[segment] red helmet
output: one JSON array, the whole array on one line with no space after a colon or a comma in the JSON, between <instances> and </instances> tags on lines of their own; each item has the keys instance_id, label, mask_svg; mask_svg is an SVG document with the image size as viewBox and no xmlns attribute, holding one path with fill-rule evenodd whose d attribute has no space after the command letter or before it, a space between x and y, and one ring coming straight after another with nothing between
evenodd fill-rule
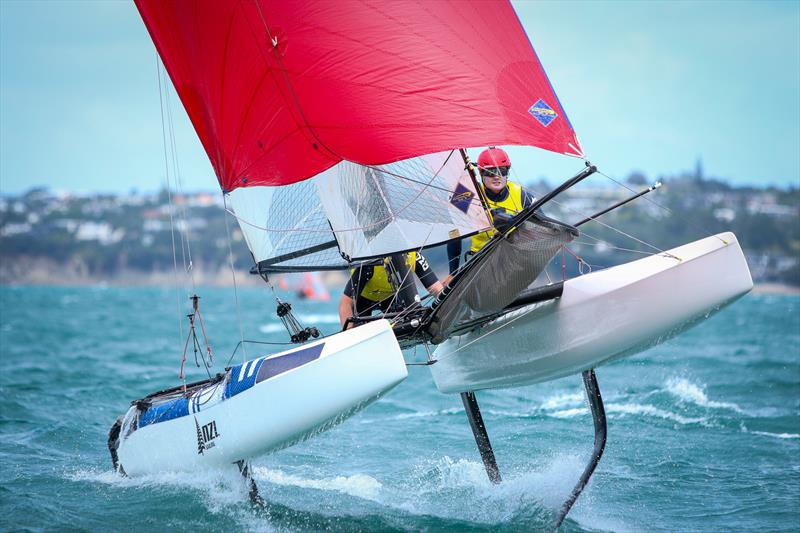
<instances>
[{"instance_id":1,"label":"red helmet","mask_svg":"<svg viewBox=\"0 0 800 533\"><path fill-rule=\"evenodd\" d=\"M511 165L510 159L507 153L502 149L494 147L490 147L479 154L478 160L478 167L481 169L495 167L510 167Z\"/></svg>"}]
</instances>

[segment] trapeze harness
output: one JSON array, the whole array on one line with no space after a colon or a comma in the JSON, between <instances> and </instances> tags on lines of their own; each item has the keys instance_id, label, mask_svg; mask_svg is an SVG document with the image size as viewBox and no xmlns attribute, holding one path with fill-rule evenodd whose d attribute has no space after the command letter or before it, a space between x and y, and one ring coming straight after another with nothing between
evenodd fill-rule
<instances>
[{"instance_id":1,"label":"trapeze harness","mask_svg":"<svg viewBox=\"0 0 800 533\"><path fill-rule=\"evenodd\" d=\"M390 283L385 266L377 265L368 265L351 270L351 277L343 291L346 296L353 297L355 290L360 287L356 298L356 310L360 312L379 309L385 310L395 294L395 290ZM422 282L427 289L439 280L422 254L415 252L409 252L406 256L406 264Z\"/></svg>"},{"instance_id":2,"label":"trapeze harness","mask_svg":"<svg viewBox=\"0 0 800 533\"><path fill-rule=\"evenodd\" d=\"M524 191L520 185L509 181L505 190L496 195L482 186L489 210L494 214L497 211L509 213L513 215L521 211L529 201L529 194ZM488 231L473 236L470 252L473 254L478 252L482 247L486 245L493 235L498 231L493 228Z\"/></svg>"}]
</instances>

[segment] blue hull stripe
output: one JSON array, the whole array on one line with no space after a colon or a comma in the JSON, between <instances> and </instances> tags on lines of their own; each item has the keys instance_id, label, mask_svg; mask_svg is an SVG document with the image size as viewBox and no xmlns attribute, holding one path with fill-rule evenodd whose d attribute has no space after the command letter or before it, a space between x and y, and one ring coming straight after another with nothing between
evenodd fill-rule
<instances>
[{"instance_id":1,"label":"blue hull stripe","mask_svg":"<svg viewBox=\"0 0 800 533\"><path fill-rule=\"evenodd\" d=\"M223 395L223 400L234 396L252 387L256 384L283 373L308 363L319 358L324 346L324 342L316 345L289 353L268 358L264 357L253 360L231 367ZM195 413L200 411L201 394L197 394L190 399L180 398L154 405L140 415L138 427L141 427L189 415L190 410Z\"/></svg>"},{"instance_id":2,"label":"blue hull stripe","mask_svg":"<svg viewBox=\"0 0 800 533\"><path fill-rule=\"evenodd\" d=\"M324 346L324 342L320 344L281 356L265 359L260 367L256 376L255 382L258 383L275 376L301 366L319 358Z\"/></svg>"},{"instance_id":3,"label":"blue hull stripe","mask_svg":"<svg viewBox=\"0 0 800 533\"><path fill-rule=\"evenodd\" d=\"M179 398L174 400L157 405L151 407L140 416L138 427L140 428L149 425L189 415L189 400L185 398Z\"/></svg>"}]
</instances>

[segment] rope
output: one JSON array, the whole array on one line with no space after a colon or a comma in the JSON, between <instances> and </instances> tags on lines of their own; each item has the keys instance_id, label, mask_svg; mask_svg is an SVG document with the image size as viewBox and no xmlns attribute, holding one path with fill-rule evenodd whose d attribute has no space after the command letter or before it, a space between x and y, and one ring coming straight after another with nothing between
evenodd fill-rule
<instances>
[{"instance_id":1,"label":"rope","mask_svg":"<svg viewBox=\"0 0 800 533\"><path fill-rule=\"evenodd\" d=\"M188 273L192 284L193 293L196 294L197 290L193 267L191 251L191 240L190 229L187 218L187 208L183 205L178 212L179 218L183 223L183 231L179 231L181 239L181 248L184 267L184 271ZM171 102L168 91L165 98L165 104L168 121L171 148L172 152L173 174L177 192L183 194L183 185L177 153L176 139L171 107Z\"/></svg>"},{"instance_id":2,"label":"rope","mask_svg":"<svg viewBox=\"0 0 800 533\"><path fill-rule=\"evenodd\" d=\"M236 313L240 334L241 342L244 343L243 329L242 325L239 301L238 296L238 288L236 278L233 255L231 243L231 235L227 216L224 216L229 252L229 260L232 276L236 309ZM247 359L246 349L243 343L242 347L243 355L243 361L244 363ZM223 192L223 205L225 210L227 211L226 195Z\"/></svg>"},{"instance_id":3,"label":"rope","mask_svg":"<svg viewBox=\"0 0 800 533\"><path fill-rule=\"evenodd\" d=\"M328 147L319 137L311 126L305 114L294 90L282 61L280 54L277 49L278 42L276 37L272 36L258 0L253 0L255 4L265 30L275 53L276 58L288 90L291 96L295 106L303 121L308 131L316 141L321 146L337 159L342 160L345 159ZM317 148L317 144L313 143L314 148Z\"/></svg>"},{"instance_id":4,"label":"rope","mask_svg":"<svg viewBox=\"0 0 800 533\"><path fill-rule=\"evenodd\" d=\"M209 343L206 332L205 333L202 317L200 312L199 307L195 311L196 318L197 318L200 324L202 333L206 347L206 350L209 357L209 362L213 364L213 358L212 349Z\"/></svg>"},{"instance_id":5,"label":"rope","mask_svg":"<svg viewBox=\"0 0 800 533\"><path fill-rule=\"evenodd\" d=\"M589 267L589 271L592 272L592 266L581 257L576 254L570 249L566 246L563 246L562 249L574 257L578 263L579 273L583 274L582 266L580 265L585 265ZM562 256L563 258L563 251Z\"/></svg>"},{"instance_id":6,"label":"rope","mask_svg":"<svg viewBox=\"0 0 800 533\"><path fill-rule=\"evenodd\" d=\"M627 248L614 245L602 239L600 239L589 234L583 233L581 235L594 240L594 243L583 242L577 241L573 241L573 244L578 244L582 245L591 246L601 243L607 245L611 249L627 252L650 256L659 255L652 252L646 251Z\"/></svg>"},{"instance_id":7,"label":"rope","mask_svg":"<svg viewBox=\"0 0 800 533\"><path fill-rule=\"evenodd\" d=\"M675 259L681 262L681 259L661 249L654 245L640 239L621 230L603 222L596 218L592 218L593 221L611 230L654 250L658 253ZM586 217L591 216L585 212L570 207L554 199L551 202L568 211ZM614 245L606 241L593 236L585 232L580 232L588 237L593 238L608 245L614 249ZM650 255L655 255L651 253Z\"/></svg>"},{"instance_id":8,"label":"rope","mask_svg":"<svg viewBox=\"0 0 800 533\"><path fill-rule=\"evenodd\" d=\"M180 367L179 374L179 378L182 382L182 387L184 392L186 391L186 387L184 369L190 335L187 335L183 351Z\"/></svg>"},{"instance_id":9,"label":"rope","mask_svg":"<svg viewBox=\"0 0 800 533\"><path fill-rule=\"evenodd\" d=\"M411 273L415 271L416 265L411 265L411 267L407 269L406 273L401 280L398 287L389 303L388 308L391 309L399 294L401 288L403 287ZM405 312L413 306L410 305L400 312L393 322L397 322L404 312ZM432 231L432 227L431 229L426 237L425 241L426 243ZM417 251L418 255L424 246L424 242L423 244ZM384 262L385 267L392 266L391 263L388 265ZM416 291L416 283L412 281L414 283L415 293Z\"/></svg>"},{"instance_id":10,"label":"rope","mask_svg":"<svg viewBox=\"0 0 800 533\"><path fill-rule=\"evenodd\" d=\"M629 187L622 182L617 180L610 176L598 170L597 173L605 177L620 186L626 189L631 192L638 192L633 189ZM646 196L645 195L644 199L654 205L664 210L672 216L675 216L673 211L667 207L660 204ZM716 235L710 233L706 230L698 227L694 224L692 224L692 228L699 229L701 233L707 236L715 237L722 242L727 245L728 244L725 240L721 238Z\"/></svg>"},{"instance_id":11,"label":"rope","mask_svg":"<svg viewBox=\"0 0 800 533\"><path fill-rule=\"evenodd\" d=\"M236 346L226 364L226 366L229 366L240 346L242 346L247 343L253 344L274 345L288 346L292 346L295 344L291 342L271 342L263 341L246 340L238 342Z\"/></svg>"},{"instance_id":12,"label":"rope","mask_svg":"<svg viewBox=\"0 0 800 533\"><path fill-rule=\"evenodd\" d=\"M200 363L197 357L199 352L203 362L203 366L209 378L212 378L209 369L213 363L213 354L204 329L198 303L199 297L195 294L192 298L193 302L193 313L188 315L190 325L190 329L184 347L179 376L182 380L185 380L184 367L190 338L193 342L193 346L196 366L200 368ZM199 319L208 357L207 362L196 335L195 322L195 318ZM182 388L185 394L186 390L186 385L184 381Z\"/></svg>"},{"instance_id":13,"label":"rope","mask_svg":"<svg viewBox=\"0 0 800 533\"><path fill-rule=\"evenodd\" d=\"M165 175L169 206L169 214L173 257L174 277L176 296L176 306L178 318L179 330L179 341L183 339L182 324L181 299L179 285L177 265L177 257L175 241L173 213L174 208L170 188L169 169L164 111L163 93L161 75L160 60L156 51L156 61L161 117L162 140L164 153ZM186 385L185 379L185 375L183 371L185 359L185 347L179 376L183 383L184 390Z\"/></svg>"}]
</instances>

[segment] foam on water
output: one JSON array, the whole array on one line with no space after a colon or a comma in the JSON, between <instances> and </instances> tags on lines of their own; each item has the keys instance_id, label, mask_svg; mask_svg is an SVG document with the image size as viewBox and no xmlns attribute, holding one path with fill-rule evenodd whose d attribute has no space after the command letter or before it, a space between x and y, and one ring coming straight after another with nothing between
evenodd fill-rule
<instances>
[{"instance_id":1,"label":"foam on water","mask_svg":"<svg viewBox=\"0 0 800 533\"><path fill-rule=\"evenodd\" d=\"M589 413L589 409L584 407L575 408L560 410L550 413L550 416L557 418L572 418L577 416L588 415Z\"/></svg>"},{"instance_id":2,"label":"foam on water","mask_svg":"<svg viewBox=\"0 0 800 533\"><path fill-rule=\"evenodd\" d=\"M550 397L543 401L541 405L541 409L549 410L560 409L566 406L585 403L585 394L583 390L577 390L577 391L566 393L560 393Z\"/></svg>"},{"instance_id":3,"label":"foam on water","mask_svg":"<svg viewBox=\"0 0 800 533\"><path fill-rule=\"evenodd\" d=\"M482 409L482 413L495 417L515 418L524 419L533 417L537 414L536 410L524 411L512 411L492 409ZM462 412L465 410L461 409L460 411Z\"/></svg>"},{"instance_id":4,"label":"foam on water","mask_svg":"<svg viewBox=\"0 0 800 533\"><path fill-rule=\"evenodd\" d=\"M628 415L644 415L659 418L676 422L683 425L700 424L704 424L708 423L708 419L704 417L686 417L664 410L658 408L651 405L631 403L621 404L615 404L613 403L606 406L606 412L611 414Z\"/></svg>"},{"instance_id":5,"label":"foam on water","mask_svg":"<svg viewBox=\"0 0 800 533\"><path fill-rule=\"evenodd\" d=\"M439 516L445 518L467 519L474 522L500 525L508 523L524 524L523 530L546 530L551 525L556 513L572 490L585 465L585 458L578 454L566 453L540 458L537 464L522 470L504 470L502 483L495 485L488 480L483 464L479 461L444 457L440 459L425 461L417 467L424 475L418 475L411 486L390 487L392 491L397 491L389 505L395 505L409 512ZM572 512L568 521L576 522L594 530L606 528L615 531L630 531L634 529L617 518L604 516L596 507L591 482ZM409 491L413 493L418 491L424 498L410 500L406 498Z\"/></svg>"},{"instance_id":6,"label":"foam on water","mask_svg":"<svg viewBox=\"0 0 800 533\"><path fill-rule=\"evenodd\" d=\"M605 411L609 418L614 418L609 415L617 415L621 416L632 415L643 415L673 421L683 425L700 424L704 424L708 423L708 419L703 417L685 417L672 412L661 409L651 405L634 403L610 403L605 405ZM552 417L565 419L572 418L579 416L589 416L589 409L584 407L555 411L548 414Z\"/></svg>"},{"instance_id":7,"label":"foam on water","mask_svg":"<svg viewBox=\"0 0 800 533\"><path fill-rule=\"evenodd\" d=\"M473 489L482 487L487 488L492 486L486 475L483 464L477 461L465 459L453 459L446 455L437 459L425 460L416 466L417 471L427 473L424 485L419 488L428 492L435 492L443 489L466 488Z\"/></svg>"},{"instance_id":8,"label":"foam on water","mask_svg":"<svg viewBox=\"0 0 800 533\"><path fill-rule=\"evenodd\" d=\"M333 491L347 494L364 499L377 501L383 485L374 477L364 474L357 474L349 476L338 476L331 478L305 478L301 476L286 474L280 470L257 466L252 469L254 478L259 482L264 481L278 485Z\"/></svg>"},{"instance_id":9,"label":"foam on water","mask_svg":"<svg viewBox=\"0 0 800 533\"><path fill-rule=\"evenodd\" d=\"M434 418L442 416L446 416L456 414L463 413L465 409L459 408L448 408L435 411L416 411L405 413L401 413L388 416L378 417L371 417L367 414L362 416L359 420L359 424L369 424L419 418Z\"/></svg>"},{"instance_id":10,"label":"foam on water","mask_svg":"<svg viewBox=\"0 0 800 533\"><path fill-rule=\"evenodd\" d=\"M713 409L728 409L744 415L745 411L740 408L737 404L729 402L720 402L710 400L704 392L701 387L684 378L673 378L668 379L665 385L667 391L683 402L692 403L702 407Z\"/></svg>"},{"instance_id":11,"label":"foam on water","mask_svg":"<svg viewBox=\"0 0 800 533\"><path fill-rule=\"evenodd\" d=\"M560 454L549 458L531 470L505 472L502 485L494 485L487 478L483 464L478 461L446 457L420 461L414 471L398 483L387 484L368 474L354 474L349 476L321 477L287 473L283 470L253 465L252 472L262 495L270 495L269 484L306 490L310 489L343 494L373 502L384 508L393 508L421 517L427 516L486 524L513 523L525 515L524 522L536 529L546 528L573 487L586 459L576 454ZM199 495L209 513L229 516L245 529L251 531L274 531L283 529L270 514L269 505L265 516L249 510L245 487L236 468L194 472L166 472L130 478L121 476L111 470L79 469L65 473L65 478L75 482L93 482L124 489L149 489L163 487L174 489L176 493L185 495L187 490ZM593 508L594 500L590 484L569 519L594 529L606 527L617 532L631 529L617 519L597 517ZM303 511L296 511L301 518Z\"/></svg>"},{"instance_id":12,"label":"foam on water","mask_svg":"<svg viewBox=\"0 0 800 533\"><path fill-rule=\"evenodd\" d=\"M439 394L427 369L416 367L402 384L345 424L256 462L252 470L267 506L254 510L237 468L125 478L111 472L106 444L109 426L134 398L175 384L176 363L186 337L177 339L174 291L144 289L0 288L5 312L1 322L0 394L0 530L78 530L263 531L545 531L583 469L592 447L592 424L579 375L522 389L479 392L478 397L504 480L499 486L489 483L458 396ZM609 418L609 441L597 471L567 519L564 531L623 531L750 530L791 531L799 520L800 422L796 375L800 375L800 361L790 348L799 343L798 299L746 297L695 329L637 357L610 364L597 371ZM205 327L214 348L225 353L240 341L234 302L228 290L202 289ZM243 312L245 338L286 337L282 325L257 313ZM328 329L336 328L335 302L303 306L303 320L329 321ZM240 290L242 310L264 310L264 290ZM189 379L202 379L204 370L191 366Z\"/></svg>"},{"instance_id":13,"label":"foam on water","mask_svg":"<svg viewBox=\"0 0 800 533\"><path fill-rule=\"evenodd\" d=\"M217 512L222 506L239 505L246 501L247 496L242 479L236 468L232 465L231 469L205 470L190 472L163 472L133 477L121 476L112 470L90 469L78 469L66 472L65 477L70 480L100 483L121 488L147 488L157 486L165 486L183 490L190 489L202 494L209 509Z\"/></svg>"},{"instance_id":14,"label":"foam on water","mask_svg":"<svg viewBox=\"0 0 800 533\"><path fill-rule=\"evenodd\" d=\"M766 436L774 438L783 439L800 439L800 434L786 433L780 433L780 434L768 432L756 431L750 431L750 433L758 435Z\"/></svg>"},{"instance_id":15,"label":"foam on water","mask_svg":"<svg viewBox=\"0 0 800 533\"><path fill-rule=\"evenodd\" d=\"M503 524L523 516L537 524L539 530L552 520L552 508L558 505L555 497L545 502L540 499L540 494L552 495L552 487L556 486L560 492L569 492L569 482L562 466L555 464L546 465L544 469L533 472L516 473L506 472L502 483L496 486L490 482L481 461L446 457L424 460L415 465L414 470L407 478L384 493L384 504L416 515L461 520L483 524Z\"/></svg>"},{"instance_id":16,"label":"foam on water","mask_svg":"<svg viewBox=\"0 0 800 533\"><path fill-rule=\"evenodd\" d=\"M448 408L435 411L428 411L407 413L403 413L387 417L383 420L401 420L413 418L424 418L444 416L462 413L465 411L461 408Z\"/></svg>"},{"instance_id":17,"label":"foam on water","mask_svg":"<svg viewBox=\"0 0 800 533\"><path fill-rule=\"evenodd\" d=\"M792 433L778 433L762 431L752 431L747 428L744 423L740 423L740 429L742 433L746 433L763 436L779 439L800 439L800 434Z\"/></svg>"}]
</instances>

